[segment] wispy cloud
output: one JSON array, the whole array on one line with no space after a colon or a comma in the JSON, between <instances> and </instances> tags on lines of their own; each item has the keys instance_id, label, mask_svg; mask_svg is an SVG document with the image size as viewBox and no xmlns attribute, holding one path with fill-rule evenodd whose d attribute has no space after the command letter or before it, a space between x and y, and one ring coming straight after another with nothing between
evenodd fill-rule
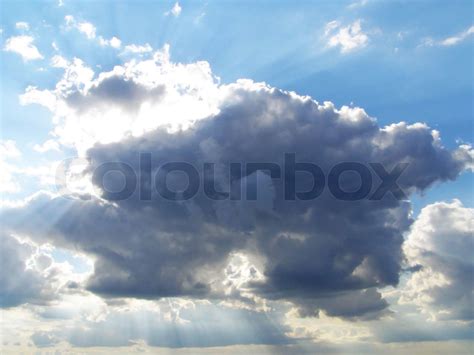
<instances>
[{"instance_id":1,"label":"wispy cloud","mask_svg":"<svg viewBox=\"0 0 474 355\"><path fill-rule=\"evenodd\" d=\"M469 28L462 32L452 36L443 39L437 40L432 39L434 38L427 38L423 41L422 45L427 46L453 46L458 44L466 40L472 35L474 34L474 26L470 26Z\"/></svg>"},{"instance_id":2,"label":"wispy cloud","mask_svg":"<svg viewBox=\"0 0 474 355\"><path fill-rule=\"evenodd\" d=\"M75 28L85 35L89 39L94 39L96 36L96 27L91 23L85 21L81 22L76 21L76 19L71 15L66 15L65 17L66 25L71 28Z\"/></svg>"},{"instance_id":3,"label":"wispy cloud","mask_svg":"<svg viewBox=\"0 0 474 355\"><path fill-rule=\"evenodd\" d=\"M125 54L129 54L127 53L134 54L139 54L148 53L152 51L153 49L150 44L147 43L143 45L139 45L133 44L125 46L124 51L121 53Z\"/></svg>"},{"instance_id":4,"label":"wispy cloud","mask_svg":"<svg viewBox=\"0 0 474 355\"><path fill-rule=\"evenodd\" d=\"M354 2L348 5L349 10L350 9L354 9L362 7L366 5L370 1L368 0L357 0L359 1L354 1Z\"/></svg>"},{"instance_id":5,"label":"wispy cloud","mask_svg":"<svg viewBox=\"0 0 474 355\"><path fill-rule=\"evenodd\" d=\"M16 28L20 30L29 30L29 24L26 22L20 21L22 22L17 22L15 25Z\"/></svg>"},{"instance_id":6,"label":"wispy cloud","mask_svg":"<svg viewBox=\"0 0 474 355\"><path fill-rule=\"evenodd\" d=\"M181 13L182 12L182 8L179 3L180 2L176 2L172 8L172 9L166 12L165 13L166 16L171 15L175 16L173 17L178 17Z\"/></svg>"},{"instance_id":7,"label":"wispy cloud","mask_svg":"<svg viewBox=\"0 0 474 355\"><path fill-rule=\"evenodd\" d=\"M108 46L117 49L121 47L122 43L120 39L114 36L109 39L107 39L101 36L97 36L97 29L92 23L85 21L78 21L71 15L65 16L66 26L69 28L74 28L86 36L88 39L93 40L97 39L97 41L100 45L104 47Z\"/></svg>"}]
</instances>

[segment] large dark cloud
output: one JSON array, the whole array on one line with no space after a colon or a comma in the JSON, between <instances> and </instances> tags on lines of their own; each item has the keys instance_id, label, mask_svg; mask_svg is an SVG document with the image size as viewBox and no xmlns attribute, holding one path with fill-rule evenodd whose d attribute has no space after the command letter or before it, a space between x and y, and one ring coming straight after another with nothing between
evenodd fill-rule
<instances>
[{"instance_id":1,"label":"large dark cloud","mask_svg":"<svg viewBox=\"0 0 474 355\"><path fill-rule=\"evenodd\" d=\"M401 123L382 128L361 109L344 107L338 111L331 103L318 104L311 99L246 81L221 87L223 97L219 106L220 112L196 123L188 130L171 133L159 128L141 136L106 145L97 145L88 151L91 172L105 162L122 162L132 166L142 181L150 182L144 166L139 164L139 153L151 153L152 177L162 163L173 161L186 162L195 166L203 178L202 163L215 162L218 189L236 194L240 185L258 185L258 201L211 200L200 190L194 198L181 202L164 200L156 191L150 191L151 201L143 201L136 190L126 200L107 202L111 195L103 193L104 202L37 197L24 208L4 211L10 229L20 231L40 240L50 240L59 245L84 251L95 258L95 270L86 287L105 296L153 298L175 296L227 298L223 289L224 269L232 252L241 251L262 266L263 279L249 280L242 289L264 298L289 300L299 306L301 316L315 315L322 309L329 315L352 318L380 315L388 306L376 288L398 284L403 256L402 250L403 234L411 224L409 202L396 200L389 192L382 200L343 201L334 198L326 188L318 198L310 201L289 201L285 199L283 178L273 179L265 173L249 174L241 179L229 170L230 163L269 162L283 166L285 153L295 153L296 161L317 163L327 175L332 167L340 162L381 163L389 173L399 163L409 163L398 182L407 194L425 189L436 182L454 179L470 162L470 156L459 151L452 152L445 149L435 134L426 125ZM313 182L308 174L297 173L294 178L298 191L310 188ZM359 179L353 174L344 174L340 183L347 188L358 187ZM120 186L120 180L111 173L105 177L107 187ZM372 172L372 193L381 181ZM145 184L144 193L153 186ZM22 218L26 214L31 217L27 222Z\"/></svg>"}]
</instances>

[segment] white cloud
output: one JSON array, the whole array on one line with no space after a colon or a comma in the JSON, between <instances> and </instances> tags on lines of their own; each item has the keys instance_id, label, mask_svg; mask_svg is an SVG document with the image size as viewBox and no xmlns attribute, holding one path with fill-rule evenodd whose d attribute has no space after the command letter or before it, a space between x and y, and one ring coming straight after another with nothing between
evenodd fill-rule
<instances>
[{"instance_id":1,"label":"white cloud","mask_svg":"<svg viewBox=\"0 0 474 355\"><path fill-rule=\"evenodd\" d=\"M170 11L168 11L164 14L167 16L171 14L172 15L176 17L177 17L181 14L182 8L179 3L180 2L176 2Z\"/></svg>"},{"instance_id":2,"label":"white cloud","mask_svg":"<svg viewBox=\"0 0 474 355\"><path fill-rule=\"evenodd\" d=\"M51 59L51 66L57 68L67 68L67 67L69 64L69 62L63 57L59 55L54 55Z\"/></svg>"},{"instance_id":3,"label":"white cloud","mask_svg":"<svg viewBox=\"0 0 474 355\"><path fill-rule=\"evenodd\" d=\"M120 39L114 36L109 39L107 39L102 36L97 36L97 30L95 26L91 23L86 21L79 22L71 15L66 15L65 18L66 26L69 28L74 28L83 34L90 40L95 40L100 46L105 47L111 47L117 49L121 47L122 43Z\"/></svg>"},{"instance_id":4,"label":"white cloud","mask_svg":"<svg viewBox=\"0 0 474 355\"><path fill-rule=\"evenodd\" d=\"M432 39L434 38L426 38L423 42L422 44L426 46L443 46L448 47L457 45L466 40L472 35L474 34L474 26L470 27L464 31L453 36L445 38L446 39L436 40Z\"/></svg>"},{"instance_id":5,"label":"white cloud","mask_svg":"<svg viewBox=\"0 0 474 355\"><path fill-rule=\"evenodd\" d=\"M367 34L368 33L364 33L361 27L361 20L358 20L347 26L342 27L339 22L335 21L331 21L326 25L324 34L327 41L327 45L330 47L340 47L341 53L348 53L360 49L364 47L368 44L369 38Z\"/></svg>"},{"instance_id":6,"label":"white cloud","mask_svg":"<svg viewBox=\"0 0 474 355\"><path fill-rule=\"evenodd\" d=\"M139 45L133 44L125 46L123 53L124 54L129 54L127 53L135 54L139 54L148 53L152 51L153 51L153 49L150 44L147 43L143 45Z\"/></svg>"},{"instance_id":7,"label":"white cloud","mask_svg":"<svg viewBox=\"0 0 474 355\"><path fill-rule=\"evenodd\" d=\"M99 44L102 46L109 46L116 49L120 48L122 43L120 39L116 37L115 36L108 40L103 38L102 36L99 36L98 41L99 39Z\"/></svg>"},{"instance_id":8,"label":"white cloud","mask_svg":"<svg viewBox=\"0 0 474 355\"><path fill-rule=\"evenodd\" d=\"M25 61L43 59L43 57L37 48L33 43L35 38L26 35L22 35L18 36L10 37L6 42L4 49L6 51L13 52L19 54Z\"/></svg>"},{"instance_id":9,"label":"white cloud","mask_svg":"<svg viewBox=\"0 0 474 355\"><path fill-rule=\"evenodd\" d=\"M469 37L473 34L474 34L474 26L471 26L471 27L459 34L455 36L449 37L440 41L440 45L447 46L452 46L457 44L463 41Z\"/></svg>"},{"instance_id":10,"label":"white cloud","mask_svg":"<svg viewBox=\"0 0 474 355\"><path fill-rule=\"evenodd\" d=\"M57 141L51 139L49 140L48 140L42 144L41 145L37 144L34 145L33 149L38 152L42 153L50 151L59 151L59 145Z\"/></svg>"},{"instance_id":11,"label":"white cloud","mask_svg":"<svg viewBox=\"0 0 474 355\"><path fill-rule=\"evenodd\" d=\"M77 24L77 29L84 34L85 34L88 39L94 39L96 36L96 30L95 26L91 23L87 22L82 22Z\"/></svg>"},{"instance_id":12,"label":"white cloud","mask_svg":"<svg viewBox=\"0 0 474 355\"><path fill-rule=\"evenodd\" d=\"M348 5L349 10L350 9L354 9L358 8L363 7L368 4L369 0L358 0Z\"/></svg>"},{"instance_id":13,"label":"white cloud","mask_svg":"<svg viewBox=\"0 0 474 355\"><path fill-rule=\"evenodd\" d=\"M73 26L75 24L75 20L73 16L71 15L66 15L65 17L66 25L69 26Z\"/></svg>"},{"instance_id":14,"label":"white cloud","mask_svg":"<svg viewBox=\"0 0 474 355\"><path fill-rule=\"evenodd\" d=\"M4 158L15 158L20 156L21 154L16 145L15 141L11 140L4 140L0 141L0 155Z\"/></svg>"},{"instance_id":15,"label":"white cloud","mask_svg":"<svg viewBox=\"0 0 474 355\"><path fill-rule=\"evenodd\" d=\"M17 22L15 25L16 28L22 30L29 30L29 24L26 22Z\"/></svg>"},{"instance_id":16,"label":"white cloud","mask_svg":"<svg viewBox=\"0 0 474 355\"><path fill-rule=\"evenodd\" d=\"M124 67L118 66L108 73L102 73L95 81L93 71L77 58L71 63L58 56L53 57L53 65L65 68L65 74L54 90L39 90L35 87L28 87L20 99L22 105L36 103L46 107L55 113L55 117L64 123L56 128L55 133L62 144L69 145L73 144L82 152L97 142L110 142L117 141L127 134L139 135L158 126L168 126L176 129L189 126L195 120L216 112L216 79L211 73L207 62L199 62L188 65L174 64L169 61L169 48L166 44L161 51L155 52L152 59L136 62L132 61ZM125 98L105 95L104 89L117 85L129 95L136 95L135 100L143 99L136 107L126 103ZM128 46L124 49L136 52L148 51L152 48L148 44L142 47ZM85 94L65 99L73 88L78 89ZM161 89L166 87L167 93L162 102L151 98L161 96ZM106 127L108 121L103 119L105 117L115 121L113 127ZM128 77L126 87L120 82L122 77ZM78 100L99 100L87 103ZM120 95L118 88L113 95ZM68 116L68 120L63 120L62 116Z\"/></svg>"},{"instance_id":17,"label":"white cloud","mask_svg":"<svg viewBox=\"0 0 474 355\"><path fill-rule=\"evenodd\" d=\"M405 303L413 303L418 306L421 311L427 313L434 319L453 319L470 320L474 319L474 313L472 306L474 300L472 290L472 272L474 268L472 253L474 246L474 209L465 207L459 200L455 200L450 203L440 202L429 205L423 208L404 244L404 251L411 266L418 266L420 270L412 274L402 292L401 301Z\"/></svg>"},{"instance_id":18,"label":"white cloud","mask_svg":"<svg viewBox=\"0 0 474 355\"><path fill-rule=\"evenodd\" d=\"M57 101L55 96L47 90L39 90L33 86L28 86L25 90L24 94L20 95L19 100L20 98L20 104L23 105L33 104L34 103L39 104L51 110L55 110Z\"/></svg>"}]
</instances>

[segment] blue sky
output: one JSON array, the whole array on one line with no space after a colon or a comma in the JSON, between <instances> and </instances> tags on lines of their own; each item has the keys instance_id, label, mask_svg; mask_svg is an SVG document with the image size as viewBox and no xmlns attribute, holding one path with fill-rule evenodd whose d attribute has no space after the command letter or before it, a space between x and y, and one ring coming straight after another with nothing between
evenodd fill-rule
<instances>
[{"instance_id":1,"label":"blue sky","mask_svg":"<svg viewBox=\"0 0 474 355\"><path fill-rule=\"evenodd\" d=\"M32 347L63 351L76 348L93 353L96 346L112 351L160 351L168 348L195 351L283 353L345 352L384 353L394 353L442 351L463 353L472 349L472 257L474 202L473 169L474 60L473 1L378 1L372 0L324 1L12 1L0 1L1 188L0 214L6 229L1 235L5 270L0 301L5 352L12 353ZM351 205L323 197L312 205L293 204L278 200L279 186L263 173L258 181L265 194L254 204L195 202L173 205L130 200L113 203L102 195L89 171L110 157L128 161L131 153L144 148L162 158L181 157L243 160L269 156L289 147L302 156L325 159L327 164L344 159L365 160L368 154L389 165L409 160L415 170L405 177L410 201L381 201ZM73 183L67 200L58 195L58 165L66 158L91 158L72 174Z\"/></svg>"}]
</instances>

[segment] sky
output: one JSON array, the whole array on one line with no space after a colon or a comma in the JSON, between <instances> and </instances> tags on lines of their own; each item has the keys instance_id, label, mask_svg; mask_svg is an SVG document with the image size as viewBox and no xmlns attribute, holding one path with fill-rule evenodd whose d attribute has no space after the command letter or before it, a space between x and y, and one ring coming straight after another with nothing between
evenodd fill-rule
<instances>
[{"instance_id":1,"label":"sky","mask_svg":"<svg viewBox=\"0 0 474 355\"><path fill-rule=\"evenodd\" d=\"M220 1L0 1L1 134L0 139L1 222L0 321L2 353L134 353L389 353L473 353L473 235L474 227L473 152L474 6L470 1ZM317 164L326 176L340 162L380 163L388 177L403 163L408 167L395 178L406 196L399 200L391 189L382 199L369 199L384 178L371 167L372 187L369 197L350 202L335 198L329 183L317 198L289 200L285 196L287 182L265 170L238 175L228 169L232 162L287 164L285 153L295 153L296 161ZM215 163L215 186L233 198L210 198L202 189L185 201L167 201L159 188L153 189L152 175L160 181L161 164L179 161L193 165L204 183L208 178L202 164ZM108 162L127 164L144 188L138 191L127 186L127 174L98 173ZM309 175L296 174L288 180L303 190L314 182ZM257 199L234 199L236 192L258 189ZM172 175L172 189L183 190L182 177ZM350 174L338 181L350 185L360 183ZM114 199L112 194L125 186L126 198Z\"/></svg>"}]
</instances>

